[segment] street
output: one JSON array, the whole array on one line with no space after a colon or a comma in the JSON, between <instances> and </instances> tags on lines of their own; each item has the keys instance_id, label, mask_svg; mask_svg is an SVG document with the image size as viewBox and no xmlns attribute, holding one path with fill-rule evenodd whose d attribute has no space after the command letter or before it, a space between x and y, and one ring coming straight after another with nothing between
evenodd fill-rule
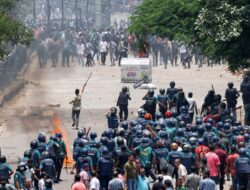
<instances>
[{"instance_id":1,"label":"street","mask_svg":"<svg viewBox=\"0 0 250 190\"><path fill-rule=\"evenodd\" d=\"M96 65L93 67L83 67L78 65L77 62L72 62L69 68L58 65L57 68L50 67L50 63L45 69L39 69L36 57L30 65L25 77L28 83L21 93L5 105L0 111L0 142L2 153L7 156L7 159L15 169L18 157L22 157L24 151L29 148L29 144L31 140L36 139L39 132L45 132L48 138L54 129L53 120L57 117L60 121L62 130L64 129L69 140L69 147L71 147L74 139L77 135L77 131L72 129L71 112L71 106L69 103L74 95L75 87L80 89L91 72L93 73L85 90L83 96L82 107L80 118L80 127L91 128L91 130L96 131L100 137L101 132L107 127L107 123L105 115L111 107L116 105L118 95L123 85L129 86L132 100L129 103L129 119L136 117L138 108L143 104L142 97L146 94L147 90L133 89L133 84L122 84L120 76L120 67L111 67L108 62L106 66ZM242 79L234 76L230 73L226 71L226 66L203 67L198 69L196 65L191 65L191 69L182 69L182 66L176 67L169 66L165 70L163 66L153 67L153 82L157 87L156 94L158 94L159 88L167 88L173 79L176 83L176 87L182 87L186 94L191 91L197 101L199 109L200 108L204 98L212 84L216 92L220 94L224 97L225 90L229 81L233 81L237 90ZM64 170L62 178L64 181L56 186L56 189L69 189L73 181L73 175L68 175ZM238 106L242 104L241 98L239 98Z\"/></svg>"}]
</instances>

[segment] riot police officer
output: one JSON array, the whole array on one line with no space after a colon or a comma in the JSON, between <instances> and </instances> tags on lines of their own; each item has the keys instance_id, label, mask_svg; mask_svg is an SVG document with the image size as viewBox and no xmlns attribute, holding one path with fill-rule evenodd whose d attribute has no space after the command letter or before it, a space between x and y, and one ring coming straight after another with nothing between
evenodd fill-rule
<instances>
[{"instance_id":1,"label":"riot police officer","mask_svg":"<svg viewBox=\"0 0 250 190\"><path fill-rule=\"evenodd\" d=\"M153 89L149 89L147 94L143 97L143 100L146 100L145 105L144 103L143 107L147 112L151 114L153 122L154 120L155 122L155 114L156 110L157 100L154 96L154 91Z\"/></svg>"},{"instance_id":2,"label":"riot police officer","mask_svg":"<svg viewBox=\"0 0 250 190\"><path fill-rule=\"evenodd\" d=\"M236 110L235 110L237 102L237 98L239 97L239 94L236 88L232 88L234 87L234 84L231 82L229 82L228 85L228 87L225 92L225 96L227 103L227 109L231 112L233 113L233 116L236 122L237 119Z\"/></svg>"},{"instance_id":3,"label":"riot police officer","mask_svg":"<svg viewBox=\"0 0 250 190\"><path fill-rule=\"evenodd\" d=\"M60 153L59 158L59 164L58 168L59 170L57 172L57 180L59 181L63 181L60 179L61 171L63 166L63 162L66 157L67 160L67 155L66 146L65 142L62 140L62 136L61 132L57 132L59 133L56 133L56 137L58 138L59 150Z\"/></svg>"},{"instance_id":4,"label":"riot police officer","mask_svg":"<svg viewBox=\"0 0 250 190\"><path fill-rule=\"evenodd\" d=\"M46 152L43 152L41 156L42 158L41 162L39 167L41 171L42 172L46 173L50 178L55 180L56 178L56 172L55 165L54 161L50 158L49 152L45 151Z\"/></svg>"},{"instance_id":5,"label":"riot police officer","mask_svg":"<svg viewBox=\"0 0 250 190\"><path fill-rule=\"evenodd\" d=\"M117 129L119 125L118 118L116 114L117 114L117 109L116 107L112 107L110 110L110 112L106 114L107 119L108 123L108 127L112 129L117 130Z\"/></svg>"},{"instance_id":6,"label":"riot police officer","mask_svg":"<svg viewBox=\"0 0 250 190\"><path fill-rule=\"evenodd\" d=\"M157 97L158 102L159 110L163 117L165 118L165 112L167 111L168 107L168 98L166 94L165 96L165 89L160 89L159 92L160 93Z\"/></svg>"},{"instance_id":7,"label":"riot police officer","mask_svg":"<svg viewBox=\"0 0 250 190\"><path fill-rule=\"evenodd\" d=\"M9 164L6 163L6 157L4 155L0 155L0 179L1 181L5 181L7 184L12 174L14 173L11 168Z\"/></svg>"},{"instance_id":8,"label":"riot police officer","mask_svg":"<svg viewBox=\"0 0 250 190\"><path fill-rule=\"evenodd\" d=\"M239 190L247 189L249 179L250 169L250 162L246 155L246 149L244 148L240 148L239 151L239 155L240 157L235 160L235 165L237 180L238 180Z\"/></svg>"},{"instance_id":9,"label":"riot police officer","mask_svg":"<svg viewBox=\"0 0 250 190\"><path fill-rule=\"evenodd\" d=\"M122 91L120 92L117 102L117 106L119 106L120 112L119 110L119 115L120 121L127 120L128 116L128 100L131 100L130 94L128 89L125 85L123 88L122 86ZM124 113L124 118L123 116Z\"/></svg>"},{"instance_id":10,"label":"riot police officer","mask_svg":"<svg viewBox=\"0 0 250 190\"><path fill-rule=\"evenodd\" d=\"M169 102L169 107L172 108L173 104L173 98L177 93L178 91L176 87L175 89L175 83L176 82L172 81L170 83L170 88L167 88L166 95L168 96Z\"/></svg>"},{"instance_id":11,"label":"riot police officer","mask_svg":"<svg viewBox=\"0 0 250 190\"><path fill-rule=\"evenodd\" d=\"M195 157L193 153L191 151L191 146L189 144L185 144L183 147L183 149L182 153L180 157L180 159L182 163L185 167L187 170L188 174L192 173L191 172L191 167L194 166L195 166Z\"/></svg>"},{"instance_id":12,"label":"riot police officer","mask_svg":"<svg viewBox=\"0 0 250 190\"><path fill-rule=\"evenodd\" d=\"M37 140L33 140L32 142L31 140L30 146L31 150L30 148L31 154L31 158L33 165L35 169L39 168L39 167L41 156L40 152L37 150L38 146L38 142Z\"/></svg>"}]
</instances>

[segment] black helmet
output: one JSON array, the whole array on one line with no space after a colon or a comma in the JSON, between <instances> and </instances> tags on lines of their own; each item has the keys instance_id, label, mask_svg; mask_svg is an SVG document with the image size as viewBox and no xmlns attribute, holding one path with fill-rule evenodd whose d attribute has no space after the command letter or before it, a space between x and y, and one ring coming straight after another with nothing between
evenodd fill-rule
<instances>
[{"instance_id":1,"label":"black helmet","mask_svg":"<svg viewBox=\"0 0 250 190\"><path fill-rule=\"evenodd\" d=\"M124 139L122 137L118 137L117 140L117 145L119 146L124 145Z\"/></svg>"},{"instance_id":2,"label":"black helmet","mask_svg":"<svg viewBox=\"0 0 250 190\"><path fill-rule=\"evenodd\" d=\"M191 147L190 144L185 144L183 147L183 151L186 152L190 152L191 151Z\"/></svg>"},{"instance_id":3,"label":"black helmet","mask_svg":"<svg viewBox=\"0 0 250 190\"><path fill-rule=\"evenodd\" d=\"M6 156L2 155L0 155L0 163L3 163L1 164L6 163Z\"/></svg>"},{"instance_id":4,"label":"black helmet","mask_svg":"<svg viewBox=\"0 0 250 190\"><path fill-rule=\"evenodd\" d=\"M79 130L78 133L78 138L82 138L84 135L84 131L83 130Z\"/></svg>"},{"instance_id":5,"label":"black helmet","mask_svg":"<svg viewBox=\"0 0 250 190\"><path fill-rule=\"evenodd\" d=\"M57 139L56 135L51 135L50 140L56 141L57 143Z\"/></svg>"},{"instance_id":6,"label":"black helmet","mask_svg":"<svg viewBox=\"0 0 250 190\"><path fill-rule=\"evenodd\" d=\"M240 148L238 152L239 152L240 157L245 157L246 155L246 149L244 148Z\"/></svg>"},{"instance_id":7,"label":"black helmet","mask_svg":"<svg viewBox=\"0 0 250 190\"><path fill-rule=\"evenodd\" d=\"M120 125L122 126L120 127L124 129L124 130L128 129L128 122L126 121L122 121Z\"/></svg>"},{"instance_id":8,"label":"black helmet","mask_svg":"<svg viewBox=\"0 0 250 190\"><path fill-rule=\"evenodd\" d=\"M91 132L90 134L90 138L93 139L97 138L97 133L95 132Z\"/></svg>"},{"instance_id":9,"label":"black helmet","mask_svg":"<svg viewBox=\"0 0 250 190\"><path fill-rule=\"evenodd\" d=\"M26 150L24 153L24 157L31 158L32 154L30 150Z\"/></svg>"},{"instance_id":10,"label":"black helmet","mask_svg":"<svg viewBox=\"0 0 250 190\"><path fill-rule=\"evenodd\" d=\"M61 132L57 132L56 135L57 138L61 139L62 137L62 133Z\"/></svg>"},{"instance_id":11,"label":"black helmet","mask_svg":"<svg viewBox=\"0 0 250 190\"><path fill-rule=\"evenodd\" d=\"M49 158L49 156L50 156L48 151L44 151L41 155L41 158L44 159Z\"/></svg>"},{"instance_id":12,"label":"black helmet","mask_svg":"<svg viewBox=\"0 0 250 190\"><path fill-rule=\"evenodd\" d=\"M109 151L107 147L103 147L102 152L101 152L103 156L107 156L109 153Z\"/></svg>"},{"instance_id":13,"label":"black helmet","mask_svg":"<svg viewBox=\"0 0 250 190\"><path fill-rule=\"evenodd\" d=\"M156 112L156 119L159 120L161 118L163 118L163 116L161 112Z\"/></svg>"},{"instance_id":14,"label":"black helmet","mask_svg":"<svg viewBox=\"0 0 250 190\"><path fill-rule=\"evenodd\" d=\"M108 143L108 138L106 137L101 137L100 141L103 145L107 145Z\"/></svg>"},{"instance_id":15,"label":"black helmet","mask_svg":"<svg viewBox=\"0 0 250 190\"><path fill-rule=\"evenodd\" d=\"M154 95L154 90L153 89L149 89L148 91L148 95L149 97L153 97Z\"/></svg>"},{"instance_id":16,"label":"black helmet","mask_svg":"<svg viewBox=\"0 0 250 190\"><path fill-rule=\"evenodd\" d=\"M30 146L32 149L36 149L38 146L38 141L37 140L33 140L32 142L31 140Z\"/></svg>"},{"instance_id":17,"label":"black helmet","mask_svg":"<svg viewBox=\"0 0 250 190\"><path fill-rule=\"evenodd\" d=\"M161 88L159 91L161 95L164 95L165 93L165 89Z\"/></svg>"},{"instance_id":18,"label":"black helmet","mask_svg":"<svg viewBox=\"0 0 250 190\"><path fill-rule=\"evenodd\" d=\"M146 113L146 111L142 108L141 107L138 111L138 116L140 117L144 117L144 116Z\"/></svg>"},{"instance_id":19,"label":"black helmet","mask_svg":"<svg viewBox=\"0 0 250 190\"><path fill-rule=\"evenodd\" d=\"M27 170L26 164L24 162L20 162L19 164L18 162L17 170L22 171L23 171L23 172Z\"/></svg>"},{"instance_id":20,"label":"black helmet","mask_svg":"<svg viewBox=\"0 0 250 190\"><path fill-rule=\"evenodd\" d=\"M110 110L111 115L112 114L116 114L117 112L117 108L116 107L112 107Z\"/></svg>"},{"instance_id":21,"label":"black helmet","mask_svg":"<svg viewBox=\"0 0 250 190\"><path fill-rule=\"evenodd\" d=\"M39 133L38 137L38 141L41 142L46 142L46 137L43 133Z\"/></svg>"},{"instance_id":22,"label":"black helmet","mask_svg":"<svg viewBox=\"0 0 250 190\"><path fill-rule=\"evenodd\" d=\"M128 88L125 86L122 87L122 92L127 92Z\"/></svg>"},{"instance_id":23,"label":"black helmet","mask_svg":"<svg viewBox=\"0 0 250 190\"><path fill-rule=\"evenodd\" d=\"M175 87L175 82L173 81L170 82L170 87L173 87L171 88Z\"/></svg>"},{"instance_id":24,"label":"black helmet","mask_svg":"<svg viewBox=\"0 0 250 190\"><path fill-rule=\"evenodd\" d=\"M137 125L138 124L136 120L132 120L130 123L130 126L133 127ZM139 110L138 113L139 115Z\"/></svg>"},{"instance_id":25,"label":"black helmet","mask_svg":"<svg viewBox=\"0 0 250 190\"><path fill-rule=\"evenodd\" d=\"M229 82L228 85L229 88L233 88L234 84L233 82Z\"/></svg>"}]
</instances>

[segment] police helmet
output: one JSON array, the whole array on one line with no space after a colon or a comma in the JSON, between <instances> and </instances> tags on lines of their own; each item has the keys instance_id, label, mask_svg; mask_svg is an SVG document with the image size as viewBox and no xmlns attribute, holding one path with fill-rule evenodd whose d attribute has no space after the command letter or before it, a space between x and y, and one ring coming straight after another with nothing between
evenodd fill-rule
<instances>
[{"instance_id":1,"label":"police helmet","mask_svg":"<svg viewBox=\"0 0 250 190\"><path fill-rule=\"evenodd\" d=\"M125 86L122 87L122 92L127 92L128 88Z\"/></svg>"},{"instance_id":2,"label":"police helmet","mask_svg":"<svg viewBox=\"0 0 250 190\"><path fill-rule=\"evenodd\" d=\"M50 140L56 141L57 143L58 140L56 135L51 135Z\"/></svg>"},{"instance_id":3,"label":"police helmet","mask_svg":"<svg viewBox=\"0 0 250 190\"><path fill-rule=\"evenodd\" d=\"M205 129L203 125L199 125L197 129L197 131L201 136L205 131Z\"/></svg>"},{"instance_id":4,"label":"police helmet","mask_svg":"<svg viewBox=\"0 0 250 190\"><path fill-rule=\"evenodd\" d=\"M161 118L163 118L163 116L161 112L156 112L156 119L159 120Z\"/></svg>"},{"instance_id":5,"label":"police helmet","mask_svg":"<svg viewBox=\"0 0 250 190\"><path fill-rule=\"evenodd\" d=\"M57 138L61 139L62 137L62 133L61 132L57 132L56 135Z\"/></svg>"},{"instance_id":6,"label":"police helmet","mask_svg":"<svg viewBox=\"0 0 250 190\"><path fill-rule=\"evenodd\" d=\"M209 124L214 125L214 120L211 118L210 117L207 121L207 123L211 123Z\"/></svg>"},{"instance_id":7,"label":"police helmet","mask_svg":"<svg viewBox=\"0 0 250 190\"><path fill-rule=\"evenodd\" d=\"M190 152L191 151L191 147L190 144L184 144L183 149L184 152Z\"/></svg>"},{"instance_id":8,"label":"police helmet","mask_svg":"<svg viewBox=\"0 0 250 190\"><path fill-rule=\"evenodd\" d=\"M24 153L24 157L31 158L32 154L30 150L26 150Z\"/></svg>"},{"instance_id":9,"label":"police helmet","mask_svg":"<svg viewBox=\"0 0 250 190\"><path fill-rule=\"evenodd\" d=\"M31 140L30 146L32 149L36 149L38 146L38 141L37 140L33 140L32 142Z\"/></svg>"},{"instance_id":10,"label":"police helmet","mask_svg":"<svg viewBox=\"0 0 250 190\"><path fill-rule=\"evenodd\" d=\"M167 140L169 137L169 135L167 131L160 131L159 134L160 138L165 139Z\"/></svg>"},{"instance_id":11,"label":"police helmet","mask_svg":"<svg viewBox=\"0 0 250 190\"><path fill-rule=\"evenodd\" d=\"M192 132L196 132L198 127L197 126L196 124L192 124L191 126L191 130Z\"/></svg>"},{"instance_id":12,"label":"police helmet","mask_svg":"<svg viewBox=\"0 0 250 190\"><path fill-rule=\"evenodd\" d=\"M181 106L180 111L180 112L185 114L186 112L187 114L188 110L186 106Z\"/></svg>"},{"instance_id":13,"label":"police helmet","mask_svg":"<svg viewBox=\"0 0 250 190\"><path fill-rule=\"evenodd\" d=\"M90 139L94 139L97 138L97 133L95 132L91 132L90 135Z\"/></svg>"},{"instance_id":14,"label":"police helmet","mask_svg":"<svg viewBox=\"0 0 250 190\"><path fill-rule=\"evenodd\" d=\"M85 134L83 130L78 130L78 138L82 138L84 135Z\"/></svg>"},{"instance_id":15,"label":"police helmet","mask_svg":"<svg viewBox=\"0 0 250 190\"><path fill-rule=\"evenodd\" d=\"M165 93L165 89L161 88L159 91L161 95L164 95Z\"/></svg>"},{"instance_id":16,"label":"police helmet","mask_svg":"<svg viewBox=\"0 0 250 190\"><path fill-rule=\"evenodd\" d=\"M232 133L237 134L238 134L239 130L238 132L238 127L234 126L232 128Z\"/></svg>"},{"instance_id":17,"label":"police helmet","mask_svg":"<svg viewBox=\"0 0 250 190\"><path fill-rule=\"evenodd\" d=\"M117 108L116 107L112 107L110 110L111 115L112 114L116 114L117 112Z\"/></svg>"},{"instance_id":18,"label":"police helmet","mask_svg":"<svg viewBox=\"0 0 250 190\"><path fill-rule=\"evenodd\" d=\"M241 157L245 157L246 156L246 152L247 152L245 148L240 148L238 152L240 156Z\"/></svg>"},{"instance_id":19,"label":"police helmet","mask_svg":"<svg viewBox=\"0 0 250 190\"><path fill-rule=\"evenodd\" d=\"M201 125L203 123L202 119L198 118L197 117L196 122L197 125Z\"/></svg>"},{"instance_id":20,"label":"police helmet","mask_svg":"<svg viewBox=\"0 0 250 190\"><path fill-rule=\"evenodd\" d=\"M151 145L151 140L149 138L145 137L142 139L141 145L144 147L147 147Z\"/></svg>"},{"instance_id":21,"label":"police helmet","mask_svg":"<svg viewBox=\"0 0 250 190\"><path fill-rule=\"evenodd\" d=\"M19 162L17 167L17 171L18 170L23 172L27 170L26 164L23 162Z\"/></svg>"},{"instance_id":22,"label":"police helmet","mask_svg":"<svg viewBox=\"0 0 250 190\"><path fill-rule=\"evenodd\" d=\"M108 143L108 138L106 137L101 137L100 141L103 145L107 145Z\"/></svg>"},{"instance_id":23,"label":"police helmet","mask_svg":"<svg viewBox=\"0 0 250 190\"><path fill-rule=\"evenodd\" d=\"M224 127L224 123L222 122L218 122L216 125L217 129L219 130L223 128Z\"/></svg>"},{"instance_id":24,"label":"police helmet","mask_svg":"<svg viewBox=\"0 0 250 190\"><path fill-rule=\"evenodd\" d=\"M142 138L143 136L143 131L142 130L138 130L136 131L136 135L138 138Z\"/></svg>"},{"instance_id":25,"label":"police helmet","mask_svg":"<svg viewBox=\"0 0 250 190\"><path fill-rule=\"evenodd\" d=\"M0 163L3 163L1 164L6 163L6 156L2 155L0 155Z\"/></svg>"},{"instance_id":26,"label":"police helmet","mask_svg":"<svg viewBox=\"0 0 250 190\"><path fill-rule=\"evenodd\" d=\"M109 138L113 138L114 134L114 130L110 128L108 129L107 130L107 137Z\"/></svg>"},{"instance_id":27,"label":"police helmet","mask_svg":"<svg viewBox=\"0 0 250 190\"><path fill-rule=\"evenodd\" d=\"M207 131L211 131L212 130L212 126L211 123L207 123L206 122L205 127Z\"/></svg>"},{"instance_id":28,"label":"police helmet","mask_svg":"<svg viewBox=\"0 0 250 190\"><path fill-rule=\"evenodd\" d=\"M137 125L138 124L136 120L132 120L130 123L131 127L133 127ZM139 110L138 113L139 115Z\"/></svg>"},{"instance_id":29,"label":"police helmet","mask_svg":"<svg viewBox=\"0 0 250 190\"><path fill-rule=\"evenodd\" d=\"M183 137L184 135L184 131L180 128L178 128L176 134L178 136L179 136Z\"/></svg>"},{"instance_id":30,"label":"police helmet","mask_svg":"<svg viewBox=\"0 0 250 190\"><path fill-rule=\"evenodd\" d=\"M161 129L165 129L166 128L166 124L164 119L162 118L160 119L159 119L158 123L161 128Z\"/></svg>"},{"instance_id":31,"label":"police helmet","mask_svg":"<svg viewBox=\"0 0 250 190\"><path fill-rule=\"evenodd\" d=\"M41 155L41 158L44 159L51 157L50 156L48 151L44 151Z\"/></svg>"},{"instance_id":32,"label":"police helmet","mask_svg":"<svg viewBox=\"0 0 250 190\"><path fill-rule=\"evenodd\" d=\"M183 121L182 118L183 120L182 115L181 117L180 115L176 117L176 119L178 122Z\"/></svg>"},{"instance_id":33,"label":"police helmet","mask_svg":"<svg viewBox=\"0 0 250 190\"><path fill-rule=\"evenodd\" d=\"M136 133L137 129L136 127L132 127L131 132L132 130L132 134Z\"/></svg>"},{"instance_id":34,"label":"police helmet","mask_svg":"<svg viewBox=\"0 0 250 190\"><path fill-rule=\"evenodd\" d=\"M117 140L117 145L119 146L124 145L124 139L122 137L118 137Z\"/></svg>"},{"instance_id":35,"label":"police helmet","mask_svg":"<svg viewBox=\"0 0 250 190\"><path fill-rule=\"evenodd\" d=\"M248 133L244 134L244 136L245 142L249 142L250 140L250 134Z\"/></svg>"},{"instance_id":36,"label":"police helmet","mask_svg":"<svg viewBox=\"0 0 250 190\"><path fill-rule=\"evenodd\" d=\"M39 133L38 138L39 143L40 142L44 142L45 144L46 140L46 136L42 133Z\"/></svg>"},{"instance_id":37,"label":"police helmet","mask_svg":"<svg viewBox=\"0 0 250 190\"><path fill-rule=\"evenodd\" d=\"M103 147L102 152L101 152L103 156L105 156L109 154L109 151L107 147Z\"/></svg>"},{"instance_id":38,"label":"police helmet","mask_svg":"<svg viewBox=\"0 0 250 190\"><path fill-rule=\"evenodd\" d=\"M129 129L128 128L128 122L126 121L122 121L120 125L122 129L123 128L125 130Z\"/></svg>"},{"instance_id":39,"label":"police helmet","mask_svg":"<svg viewBox=\"0 0 250 190\"><path fill-rule=\"evenodd\" d=\"M121 137L123 137L125 134L125 130L122 128L121 127L118 131L118 135Z\"/></svg>"},{"instance_id":40,"label":"police helmet","mask_svg":"<svg viewBox=\"0 0 250 190\"><path fill-rule=\"evenodd\" d=\"M228 85L229 88L233 88L234 84L233 82L229 82Z\"/></svg>"},{"instance_id":41,"label":"police helmet","mask_svg":"<svg viewBox=\"0 0 250 190\"><path fill-rule=\"evenodd\" d=\"M148 95L149 97L153 97L154 95L154 90L153 89L149 89L148 91Z\"/></svg>"},{"instance_id":42,"label":"police helmet","mask_svg":"<svg viewBox=\"0 0 250 190\"><path fill-rule=\"evenodd\" d=\"M176 126L176 120L173 118L172 117L169 121L168 126L171 128Z\"/></svg>"},{"instance_id":43,"label":"police helmet","mask_svg":"<svg viewBox=\"0 0 250 190\"><path fill-rule=\"evenodd\" d=\"M204 139L203 138L199 138L198 140L198 144L201 145L205 144L204 143Z\"/></svg>"},{"instance_id":44,"label":"police helmet","mask_svg":"<svg viewBox=\"0 0 250 190\"><path fill-rule=\"evenodd\" d=\"M184 121L180 121L178 124L179 127L181 128L185 128L186 127L186 123Z\"/></svg>"},{"instance_id":45,"label":"police helmet","mask_svg":"<svg viewBox=\"0 0 250 190\"><path fill-rule=\"evenodd\" d=\"M196 145L197 142L197 138L196 137L192 137L189 139L189 143L192 145Z\"/></svg>"},{"instance_id":46,"label":"police helmet","mask_svg":"<svg viewBox=\"0 0 250 190\"><path fill-rule=\"evenodd\" d=\"M147 112L143 109L141 107L138 111L138 116L140 117L144 117L144 116L146 113Z\"/></svg>"},{"instance_id":47,"label":"police helmet","mask_svg":"<svg viewBox=\"0 0 250 190\"><path fill-rule=\"evenodd\" d=\"M144 130L143 133L143 137L149 138L150 139L151 138L151 134L148 130Z\"/></svg>"},{"instance_id":48,"label":"police helmet","mask_svg":"<svg viewBox=\"0 0 250 190\"><path fill-rule=\"evenodd\" d=\"M212 139L212 143L216 143L219 142L219 138L217 136L213 136Z\"/></svg>"},{"instance_id":49,"label":"police helmet","mask_svg":"<svg viewBox=\"0 0 250 190\"><path fill-rule=\"evenodd\" d=\"M231 124L229 123L224 123L224 126L223 126L225 130L230 130L231 126Z\"/></svg>"},{"instance_id":50,"label":"police helmet","mask_svg":"<svg viewBox=\"0 0 250 190\"><path fill-rule=\"evenodd\" d=\"M173 81L170 82L170 87L173 87L171 88L175 87L175 82Z\"/></svg>"}]
</instances>

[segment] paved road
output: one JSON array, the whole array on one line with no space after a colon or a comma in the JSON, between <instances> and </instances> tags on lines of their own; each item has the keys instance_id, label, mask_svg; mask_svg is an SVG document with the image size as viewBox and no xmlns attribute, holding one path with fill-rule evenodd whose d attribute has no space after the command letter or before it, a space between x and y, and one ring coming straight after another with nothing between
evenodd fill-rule
<instances>
[{"instance_id":1,"label":"paved road","mask_svg":"<svg viewBox=\"0 0 250 190\"><path fill-rule=\"evenodd\" d=\"M64 67L53 68L49 66L43 70L39 70L37 60L34 60L27 72L25 77L29 82L25 89L15 98L0 110L0 142L3 154L7 154L9 162L16 164L17 160L29 146L30 141L36 138L39 132L44 132L49 136L54 128L53 123L53 119L55 115L59 117L62 127L66 132L71 145L77 132L71 128L71 109L69 102L73 96L75 88L81 88L89 74L93 71L93 75L88 84L83 96L83 109L81 113L80 123L80 127L91 127L91 129L97 131L99 135L107 126L104 114L110 110L108 109L116 104L117 96L122 87L120 76L120 67L115 67L98 65L94 67L83 68L75 63L71 63L71 68L62 68ZM192 91L200 107L204 97L213 83L216 92L224 95L224 91L227 86L228 81L233 81L236 87L239 88L240 79L227 72L225 66L221 66L210 68L205 67L200 69L194 66L189 70L178 67L170 67L167 69L163 69L163 65L153 69L153 82L158 88L166 88L171 80L175 81L178 87L182 87L186 93ZM147 90L134 90L131 84L127 84L130 89L132 99L129 106L130 114L130 118L134 117L138 108L143 104L142 98L145 94ZM63 171L63 177L64 181L57 186L57 188L69 189L73 180L73 175L68 175Z\"/></svg>"}]
</instances>

